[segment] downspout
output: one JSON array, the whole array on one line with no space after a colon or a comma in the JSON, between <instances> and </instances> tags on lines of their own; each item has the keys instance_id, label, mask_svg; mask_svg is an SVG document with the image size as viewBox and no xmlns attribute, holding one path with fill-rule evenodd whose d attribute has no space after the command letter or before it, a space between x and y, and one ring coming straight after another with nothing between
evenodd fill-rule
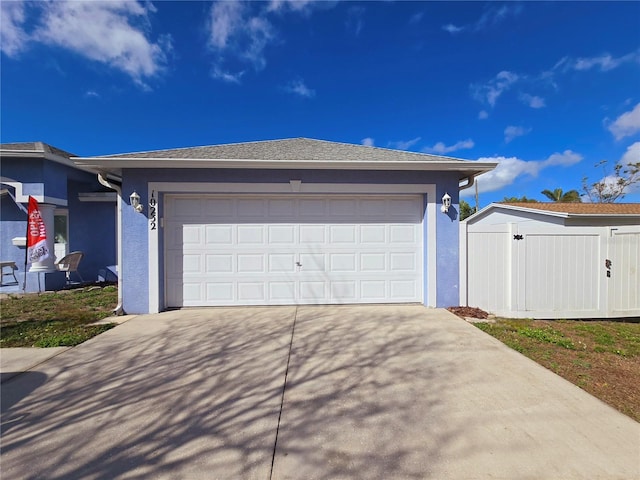
<instances>
[{"instance_id":1,"label":"downspout","mask_svg":"<svg viewBox=\"0 0 640 480\"><path fill-rule=\"evenodd\" d=\"M459 182L459 189L462 190L469 188L473 186L475 182L475 175L471 175L465 178L467 182L461 185Z\"/></svg>"},{"instance_id":2,"label":"downspout","mask_svg":"<svg viewBox=\"0 0 640 480\"><path fill-rule=\"evenodd\" d=\"M118 294L117 305L113 310L113 313L118 316L125 313L123 308L122 267L122 234L121 230L122 220L122 190L120 185L110 182L102 173L98 173L97 177L100 184L106 187L116 191L117 195L117 270L118 274L117 281Z\"/></svg>"}]
</instances>

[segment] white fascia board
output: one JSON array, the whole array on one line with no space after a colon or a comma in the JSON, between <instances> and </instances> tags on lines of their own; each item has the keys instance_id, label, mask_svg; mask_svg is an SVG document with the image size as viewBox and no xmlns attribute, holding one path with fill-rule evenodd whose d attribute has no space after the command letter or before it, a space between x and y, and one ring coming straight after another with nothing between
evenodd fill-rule
<instances>
[{"instance_id":1,"label":"white fascia board","mask_svg":"<svg viewBox=\"0 0 640 480\"><path fill-rule=\"evenodd\" d=\"M106 170L128 168L152 168L156 169L171 168L207 168L230 169L234 168L245 169L307 169L360 170L455 171L476 175L492 170L497 166L497 162L453 161L395 161L385 162L363 161L310 161L235 159L205 159L131 158L83 158L77 157L72 161L81 167Z\"/></svg>"},{"instance_id":2,"label":"white fascia board","mask_svg":"<svg viewBox=\"0 0 640 480\"><path fill-rule=\"evenodd\" d=\"M3 149L1 152L2 156L7 156L18 158L40 158L62 164L71 168L77 169L91 173L97 173L87 167L84 167L77 164L73 161L76 157L69 158L40 150L17 150Z\"/></svg>"}]
</instances>

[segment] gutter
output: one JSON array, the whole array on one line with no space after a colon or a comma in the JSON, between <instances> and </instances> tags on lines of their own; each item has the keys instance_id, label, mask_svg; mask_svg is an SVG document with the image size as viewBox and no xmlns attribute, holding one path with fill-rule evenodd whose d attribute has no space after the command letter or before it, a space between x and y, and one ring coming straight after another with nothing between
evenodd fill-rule
<instances>
[{"instance_id":1,"label":"gutter","mask_svg":"<svg viewBox=\"0 0 640 480\"><path fill-rule=\"evenodd\" d=\"M476 174L474 174L464 178L463 180L466 180L466 183L460 184L459 182L459 190L463 190L472 187L475 183Z\"/></svg>"},{"instance_id":2,"label":"gutter","mask_svg":"<svg viewBox=\"0 0 640 480\"><path fill-rule=\"evenodd\" d=\"M106 178L106 174L98 173L97 176L99 183L106 187L116 191L117 195L117 257L118 279L117 283L118 293L118 301L117 306L113 309L113 313L117 316L124 315L125 313L123 308L122 267L122 234L121 230L122 220L122 190L121 185L111 182Z\"/></svg>"}]
</instances>

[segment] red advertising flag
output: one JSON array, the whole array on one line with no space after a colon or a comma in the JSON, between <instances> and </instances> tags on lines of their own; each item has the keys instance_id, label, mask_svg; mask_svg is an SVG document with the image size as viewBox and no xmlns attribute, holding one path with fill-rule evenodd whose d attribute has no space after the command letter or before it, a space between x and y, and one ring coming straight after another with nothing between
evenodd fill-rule
<instances>
[{"instance_id":1,"label":"red advertising flag","mask_svg":"<svg viewBox=\"0 0 640 480\"><path fill-rule=\"evenodd\" d=\"M49 250L47 244L47 236L45 223L40 213L37 201L33 197L29 196L28 211L27 246L27 261L30 263L39 262L49 257Z\"/></svg>"}]
</instances>

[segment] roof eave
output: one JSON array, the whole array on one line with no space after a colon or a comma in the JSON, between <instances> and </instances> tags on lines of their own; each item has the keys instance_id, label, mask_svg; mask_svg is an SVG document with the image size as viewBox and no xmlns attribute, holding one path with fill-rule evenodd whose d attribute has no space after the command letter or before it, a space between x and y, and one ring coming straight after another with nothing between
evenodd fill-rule
<instances>
[{"instance_id":1,"label":"roof eave","mask_svg":"<svg viewBox=\"0 0 640 480\"><path fill-rule=\"evenodd\" d=\"M498 164L494 162L434 161L425 162L407 161L380 162L366 161L321 161L313 160L309 161L234 159L204 159L130 158L88 158L76 157L72 159L76 165L98 171L104 171L121 174L122 169L152 168L157 169L187 168L242 169L311 169L334 170L377 170L426 171L446 171L461 172L464 177L471 175L475 176L490 171Z\"/></svg>"},{"instance_id":2,"label":"roof eave","mask_svg":"<svg viewBox=\"0 0 640 480\"><path fill-rule=\"evenodd\" d=\"M0 152L0 156L4 156L18 158L40 158L58 163L73 168L82 170L91 173L95 173L90 168L81 166L73 161L78 157L72 157L68 158L57 154L41 150L33 149L35 150L28 150L20 149L22 150L2 149Z\"/></svg>"}]
</instances>

